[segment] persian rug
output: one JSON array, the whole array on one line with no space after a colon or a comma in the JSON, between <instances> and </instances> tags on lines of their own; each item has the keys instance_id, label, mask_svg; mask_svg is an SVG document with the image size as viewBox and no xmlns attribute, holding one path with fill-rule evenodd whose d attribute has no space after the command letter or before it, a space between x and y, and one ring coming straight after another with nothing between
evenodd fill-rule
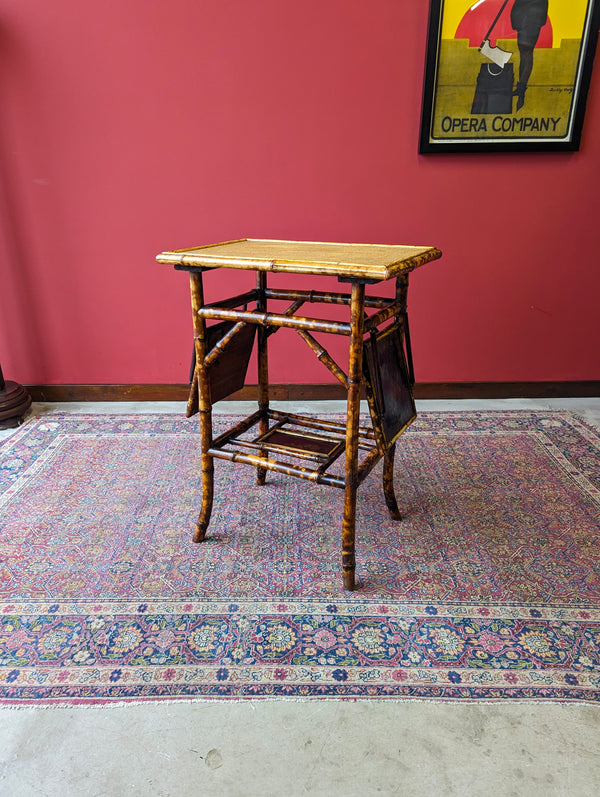
<instances>
[{"instance_id":1,"label":"persian rug","mask_svg":"<svg viewBox=\"0 0 600 797\"><path fill-rule=\"evenodd\" d=\"M181 416L51 414L30 421L0 445L0 703L4 705L101 703L166 699L301 698L483 700L521 699L600 703L600 439L597 431L570 412L423 412L397 444L395 485L404 520L390 520L382 497L380 465L360 487L357 512L357 592L343 592L340 564L343 492L271 473L266 486L256 486L253 468L216 461L215 505L207 539L199 546L190 540L201 497L198 422ZM233 418L215 416L216 430L226 430Z\"/></svg>"}]
</instances>

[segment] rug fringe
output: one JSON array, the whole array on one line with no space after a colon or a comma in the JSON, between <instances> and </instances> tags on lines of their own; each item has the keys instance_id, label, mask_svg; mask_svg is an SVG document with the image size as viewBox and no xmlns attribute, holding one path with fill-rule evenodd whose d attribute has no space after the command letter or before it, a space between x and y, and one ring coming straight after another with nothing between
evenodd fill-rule
<instances>
[{"instance_id":1,"label":"rug fringe","mask_svg":"<svg viewBox=\"0 0 600 797\"><path fill-rule=\"evenodd\" d=\"M79 709L92 710L136 708L146 705L156 706L163 705L171 706L178 705L205 705L216 704L222 705L241 704L250 705L253 711L257 708L252 704L279 703L307 704L317 702L338 704L357 703L386 704L414 704L472 706L501 706L506 707L514 705L540 706L544 705L583 706L594 707L597 711L598 705L580 699L526 698L509 699L505 698L489 699L411 697L405 698L393 697L371 698L354 697L336 698L324 698L319 696L291 697L254 696L250 698L240 697L231 698L192 697L136 699L104 702L100 701L89 702L83 701L49 703L33 702L0 704L0 712L35 710L68 710Z\"/></svg>"}]
</instances>

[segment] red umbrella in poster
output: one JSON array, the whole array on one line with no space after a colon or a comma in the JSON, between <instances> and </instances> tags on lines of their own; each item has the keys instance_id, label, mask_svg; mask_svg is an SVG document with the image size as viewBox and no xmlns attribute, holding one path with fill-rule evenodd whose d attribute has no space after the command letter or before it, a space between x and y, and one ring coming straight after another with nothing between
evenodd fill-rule
<instances>
[{"instance_id":1,"label":"red umbrella in poster","mask_svg":"<svg viewBox=\"0 0 600 797\"><path fill-rule=\"evenodd\" d=\"M467 11L462 18L456 30L454 38L459 39L469 39L469 46L479 48L487 37L491 47L496 46L497 39L517 39L517 30L511 26L511 12L514 4L521 5L536 5L535 0L531 2L519 3L519 0L510 0L504 9L504 0L477 0ZM548 16L546 21L541 28L536 47L545 48L553 47L553 35L551 22ZM490 27L500 11L499 18L490 33Z\"/></svg>"}]
</instances>

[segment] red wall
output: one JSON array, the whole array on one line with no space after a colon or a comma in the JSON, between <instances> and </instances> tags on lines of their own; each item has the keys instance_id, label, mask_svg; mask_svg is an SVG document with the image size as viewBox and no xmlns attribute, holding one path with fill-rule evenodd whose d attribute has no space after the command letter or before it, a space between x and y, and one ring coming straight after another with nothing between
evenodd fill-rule
<instances>
[{"instance_id":1,"label":"red wall","mask_svg":"<svg viewBox=\"0 0 600 797\"><path fill-rule=\"evenodd\" d=\"M428 3L391 0L306 0L302 2L221 0L6 0L0 12L0 359L6 377L25 383L169 383L186 381L192 345L187 277L153 261L160 250L247 236L437 245L445 257L413 274L409 299L418 381L600 380L598 337L597 187L600 162L600 79L593 77L580 153L521 155L419 155L417 151ZM272 339L271 379L275 382L330 381L330 377L302 342L282 332ZM207 293L215 297L232 290L235 272L210 274Z\"/></svg>"}]
</instances>

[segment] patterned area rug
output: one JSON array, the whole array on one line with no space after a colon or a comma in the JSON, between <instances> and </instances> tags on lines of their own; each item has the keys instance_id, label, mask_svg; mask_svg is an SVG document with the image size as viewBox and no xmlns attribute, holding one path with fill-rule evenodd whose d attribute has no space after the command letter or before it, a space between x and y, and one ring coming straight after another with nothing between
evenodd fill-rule
<instances>
[{"instance_id":1,"label":"patterned area rug","mask_svg":"<svg viewBox=\"0 0 600 797\"><path fill-rule=\"evenodd\" d=\"M360 486L357 515L357 575L362 587L354 593L343 592L340 570L342 491L273 474L264 488L254 485L254 472L245 466L216 462L216 500L208 538L199 546L190 542L200 494L197 420L173 415L136 416L53 414L30 421L0 446L0 701L4 704L102 703L110 701L194 698L314 697L484 700L509 699L600 701L600 440L597 432L569 412L507 412L423 413L397 444L396 488L404 521L391 521L382 498L380 467ZM216 426L224 431L233 419L216 416Z\"/></svg>"}]
</instances>

